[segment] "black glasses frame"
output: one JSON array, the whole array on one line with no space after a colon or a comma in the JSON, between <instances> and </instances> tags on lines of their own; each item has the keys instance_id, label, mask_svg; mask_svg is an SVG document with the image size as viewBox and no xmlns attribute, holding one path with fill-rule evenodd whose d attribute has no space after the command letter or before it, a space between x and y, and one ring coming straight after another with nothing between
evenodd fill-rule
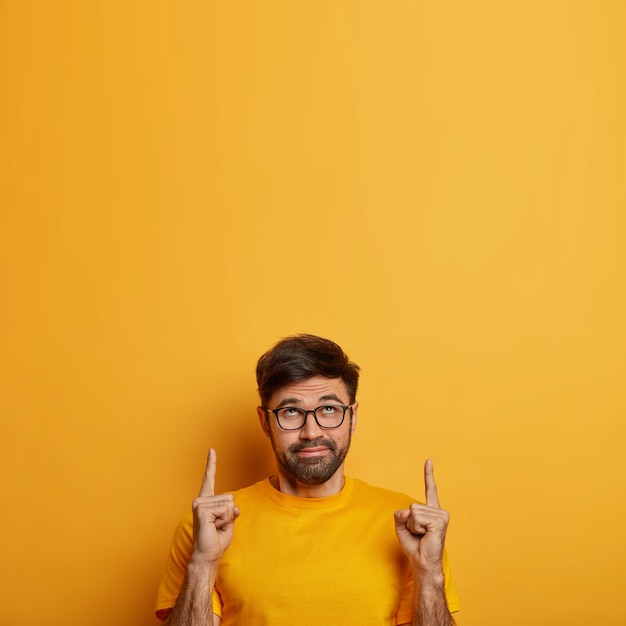
<instances>
[{"instance_id":1,"label":"black glasses frame","mask_svg":"<svg viewBox=\"0 0 626 626\"><path fill-rule=\"evenodd\" d=\"M319 427L325 430L329 430L339 428L344 422L347 409L351 408L353 405L343 405L328 404L324 405L321 405L312 410L303 409L302 407L293 407L287 406L276 409L271 409L267 407L262 407L265 411L273 413L275 415L278 426L283 430L290 431L294 431L302 429L306 424L309 413L313 414L314 419ZM325 426L320 423L316 415L316 410L326 407L342 408L343 414L340 423L335 426ZM302 425L296 428L287 428L282 425L278 416L278 413L287 409L292 409L304 412L304 419Z\"/></svg>"}]
</instances>

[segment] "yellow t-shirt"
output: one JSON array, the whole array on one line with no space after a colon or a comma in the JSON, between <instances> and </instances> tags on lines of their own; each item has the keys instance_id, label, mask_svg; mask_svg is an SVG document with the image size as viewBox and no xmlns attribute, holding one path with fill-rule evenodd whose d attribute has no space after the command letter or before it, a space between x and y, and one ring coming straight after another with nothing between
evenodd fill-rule
<instances>
[{"instance_id":1,"label":"yellow t-shirt","mask_svg":"<svg viewBox=\"0 0 626 626\"><path fill-rule=\"evenodd\" d=\"M214 591L213 611L222 617L222 625L286 626L353 625L392 625L410 622L413 614L413 583L408 562L401 550L395 531L393 514L395 510L407 508L413 500L402 494L371 486L361 481L348 478L340 494L322 498L301 498L282 493L273 488L267 479L234 493L235 502L242 513L235 523L233 541L220 562ZM190 512L177 527L158 593L156 609L160 618L174 605L183 581L192 546L193 520ZM460 609L451 579L448 562L444 553L445 592L450 612Z\"/></svg>"}]
</instances>

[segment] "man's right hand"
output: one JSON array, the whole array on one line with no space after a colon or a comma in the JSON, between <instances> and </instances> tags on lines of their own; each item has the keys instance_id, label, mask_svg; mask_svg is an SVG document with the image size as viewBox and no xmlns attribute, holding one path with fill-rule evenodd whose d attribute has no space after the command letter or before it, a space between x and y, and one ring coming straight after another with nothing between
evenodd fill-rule
<instances>
[{"instance_id":1,"label":"man's right hand","mask_svg":"<svg viewBox=\"0 0 626 626\"><path fill-rule=\"evenodd\" d=\"M240 513L239 509L235 506L232 494L215 495L216 451L210 448L207 463L207 465L199 495L192 503L194 528L193 533L193 548L190 562L206 565L216 565L232 541L234 529L234 523Z\"/></svg>"}]
</instances>

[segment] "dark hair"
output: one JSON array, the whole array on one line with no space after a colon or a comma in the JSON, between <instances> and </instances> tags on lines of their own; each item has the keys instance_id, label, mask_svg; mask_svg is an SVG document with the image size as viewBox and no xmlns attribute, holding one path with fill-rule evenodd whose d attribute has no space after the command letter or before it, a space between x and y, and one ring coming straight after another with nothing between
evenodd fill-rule
<instances>
[{"instance_id":1,"label":"dark hair","mask_svg":"<svg viewBox=\"0 0 626 626\"><path fill-rule=\"evenodd\" d=\"M256 370L258 389L262 405L266 406L274 392L287 385L315 376L321 376L329 378L341 378L345 384L350 397L351 404L355 401L360 369L358 365L350 361L339 345L330 340L308 334L301 334L283 338L259 358Z\"/></svg>"}]
</instances>

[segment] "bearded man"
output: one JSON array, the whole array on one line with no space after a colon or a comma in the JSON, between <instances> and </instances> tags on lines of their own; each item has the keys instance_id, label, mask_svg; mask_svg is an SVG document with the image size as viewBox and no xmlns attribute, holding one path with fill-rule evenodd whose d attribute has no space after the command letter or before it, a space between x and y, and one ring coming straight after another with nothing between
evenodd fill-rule
<instances>
[{"instance_id":1,"label":"bearded man","mask_svg":"<svg viewBox=\"0 0 626 626\"><path fill-rule=\"evenodd\" d=\"M168 626L292 626L412 625L427 626L451 626L455 622L450 614L459 608L444 548L449 515L440 507L431 460L424 465L426 501L423 505L406 496L344 476L344 464L357 423L358 407L356 395L360 370L334 341L311 335L298 335L282 339L259 359L256 372L261 405L256 408L261 427L272 446L278 464L275 475L232 494L215 494L216 452L210 449L200 494L176 531L157 597L156 614Z\"/></svg>"}]
</instances>

